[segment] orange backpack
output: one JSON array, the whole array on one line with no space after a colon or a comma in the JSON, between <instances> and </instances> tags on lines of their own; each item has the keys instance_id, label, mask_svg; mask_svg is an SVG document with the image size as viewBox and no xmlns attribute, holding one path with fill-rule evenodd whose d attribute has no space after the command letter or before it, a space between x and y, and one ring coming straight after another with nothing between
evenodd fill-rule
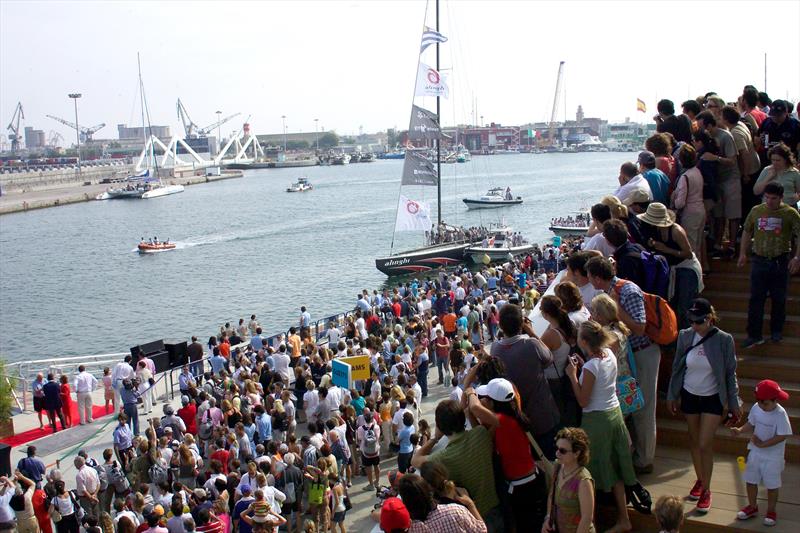
<instances>
[{"instance_id":1,"label":"orange backpack","mask_svg":"<svg viewBox=\"0 0 800 533\"><path fill-rule=\"evenodd\" d=\"M642 291L646 313L645 335L653 342L660 345L666 345L676 341L678 334L678 327L676 314L669 305L666 300L659 296ZM619 294L623 285L630 282L626 280L619 280L613 289Z\"/></svg>"}]
</instances>

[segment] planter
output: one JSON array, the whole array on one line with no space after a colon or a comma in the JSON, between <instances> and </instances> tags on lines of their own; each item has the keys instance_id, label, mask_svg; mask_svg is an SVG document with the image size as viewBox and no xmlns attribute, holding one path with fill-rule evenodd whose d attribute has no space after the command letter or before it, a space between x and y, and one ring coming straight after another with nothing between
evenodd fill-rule
<instances>
[{"instance_id":1,"label":"planter","mask_svg":"<svg viewBox=\"0 0 800 533\"><path fill-rule=\"evenodd\" d=\"M10 418L9 419L0 421L0 438L5 438L15 436L13 420L14 419Z\"/></svg>"}]
</instances>

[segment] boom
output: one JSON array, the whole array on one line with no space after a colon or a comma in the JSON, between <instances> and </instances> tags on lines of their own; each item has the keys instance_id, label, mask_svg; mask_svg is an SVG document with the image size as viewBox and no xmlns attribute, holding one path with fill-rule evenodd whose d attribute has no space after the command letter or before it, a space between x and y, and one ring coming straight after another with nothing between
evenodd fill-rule
<instances>
[{"instance_id":1,"label":"boom","mask_svg":"<svg viewBox=\"0 0 800 533\"><path fill-rule=\"evenodd\" d=\"M101 123L91 127L80 127L79 129L81 141L85 141L89 142L93 140L92 135L107 125L105 123ZM76 125L72 122L61 118L50 115L46 115L47 117L57 121L71 128L72 129L76 129Z\"/></svg>"},{"instance_id":2,"label":"boom","mask_svg":"<svg viewBox=\"0 0 800 533\"><path fill-rule=\"evenodd\" d=\"M23 137L19 134L20 130L20 122L24 117L24 111L21 102L18 102L7 129L10 133L7 138L11 141L11 148L12 152L16 152L19 148L20 142Z\"/></svg>"},{"instance_id":3,"label":"boom","mask_svg":"<svg viewBox=\"0 0 800 533\"><path fill-rule=\"evenodd\" d=\"M563 71L565 62L561 61L559 65L558 73L551 116L549 124L548 140L551 147L555 142L555 135L556 115L559 105L561 93L561 88L563 80Z\"/></svg>"}]
</instances>

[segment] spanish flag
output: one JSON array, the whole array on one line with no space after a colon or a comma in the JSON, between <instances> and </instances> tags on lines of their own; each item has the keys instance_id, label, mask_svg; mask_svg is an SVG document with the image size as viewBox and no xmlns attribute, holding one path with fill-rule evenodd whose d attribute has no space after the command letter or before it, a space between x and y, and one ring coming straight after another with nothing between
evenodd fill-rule
<instances>
[{"instance_id":1,"label":"spanish flag","mask_svg":"<svg viewBox=\"0 0 800 533\"><path fill-rule=\"evenodd\" d=\"M637 111L641 112L646 113L646 105L644 101L640 99L637 98Z\"/></svg>"}]
</instances>

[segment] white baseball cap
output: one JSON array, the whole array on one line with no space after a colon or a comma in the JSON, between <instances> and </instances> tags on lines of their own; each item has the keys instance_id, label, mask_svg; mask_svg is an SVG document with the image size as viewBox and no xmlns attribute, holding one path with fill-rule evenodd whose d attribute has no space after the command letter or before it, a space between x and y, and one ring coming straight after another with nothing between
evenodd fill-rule
<instances>
[{"instance_id":1,"label":"white baseball cap","mask_svg":"<svg viewBox=\"0 0 800 533\"><path fill-rule=\"evenodd\" d=\"M503 378L496 378L491 380L488 384L479 386L476 390L476 393L480 396L487 396L496 401L501 402L508 402L515 399L515 392L511 382Z\"/></svg>"}]
</instances>

